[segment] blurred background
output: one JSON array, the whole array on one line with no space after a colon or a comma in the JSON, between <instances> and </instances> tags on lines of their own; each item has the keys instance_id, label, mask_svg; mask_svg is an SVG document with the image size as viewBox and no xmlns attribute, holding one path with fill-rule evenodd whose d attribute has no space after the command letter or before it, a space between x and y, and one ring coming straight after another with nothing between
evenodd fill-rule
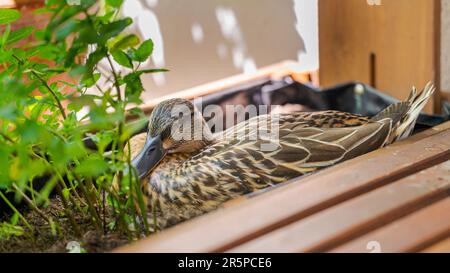
<instances>
[{"instance_id":1,"label":"blurred background","mask_svg":"<svg viewBox=\"0 0 450 273\"><path fill-rule=\"evenodd\" d=\"M259 68L284 60L299 60L301 71L318 70L318 31L317 0L247 0L243 1L227 0L125 0L123 14L135 20L132 31L144 38L152 38L155 44L155 50L152 56L153 65L157 67L166 67L172 71L168 73L151 75L144 79L145 86L152 91L152 96L158 96L240 73L252 74Z\"/></svg>"},{"instance_id":2,"label":"blurred background","mask_svg":"<svg viewBox=\"0 0 450 273\"><path fill-rule=\"evenodd\" d=\"M169 73L148 75L143 79L146 90L143 99L146 101L160 97L239 74L248 76L257 75L263 68L288 60L292 61L288 69L307 76L302 78L322 87L327 87L349 81L360 81L399 99L406 98L412 84L422 88L429 80L436 82L439 90L433 101L426 107L427 112L440 112L442 100L450 98L450 16L450 2L445 0L235 0L125 0L123 14L134 19L135 23L128 31L139 34L143 39L152 37L155 47L151 62L147 63L147 67L164 67L170 69ZM46 25L45 15L36 15L31 12L42 5L43 0L1 0L0 5L4 7L16 7L27 13L18 24Z\"/></svg>"}]
</instances>

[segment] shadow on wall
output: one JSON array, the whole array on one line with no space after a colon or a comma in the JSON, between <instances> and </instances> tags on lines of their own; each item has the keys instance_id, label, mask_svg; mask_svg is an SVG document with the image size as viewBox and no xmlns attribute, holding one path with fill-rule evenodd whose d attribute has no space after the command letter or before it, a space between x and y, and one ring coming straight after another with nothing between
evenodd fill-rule
<instances>
[{"instance_id":1,"label":"shadow on wall","mask_svg":"<svg viewBox=\"0 0 450 273\"><path fill-rule=\"evenodd\" d=\"M143 100L146 100L239 73L252 73L259 67L268 65L287 59L298 60L303 64L303 70L318 69L317 0L247 0L243 1L233 0L163 0L125 0L122 14L132 17L135 21L131 31L138 34L144 39L152 38L155 44L151 63L145 65L149 67L164 67L170 69L170 73L147 75L143 79L146 90Z\"/></svg>"}]
</instances>

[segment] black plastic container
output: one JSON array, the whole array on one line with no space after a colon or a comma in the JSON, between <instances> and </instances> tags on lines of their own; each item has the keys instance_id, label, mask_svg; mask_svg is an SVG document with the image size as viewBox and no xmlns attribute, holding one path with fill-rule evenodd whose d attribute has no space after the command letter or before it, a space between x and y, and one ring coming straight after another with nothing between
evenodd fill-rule
<instances>
[{"instance_id":1,"label":"black plastic container","mask_svg":"<svg viewBox=\"0 0 450 273\"><path fill-rule=\"evenodd\" d=\"M398 102L400 101L360 82L352 82L338 85L334 87L325 89L321 89L300 83L293 80L289 77L279 81L268 80L260 81L236 87L209 95L202 98L201 103L198 107L205 107L211 104L221 105L231 101L238 101L245 106L248 105L254 105L258 106L262 105L271 106L277 105L296 104L302 105L310 111L335 110L357 114L365 116L372 117L391 104ZM450 103L443 103L442 108L444 115L430 115L422 113L419 117L416 125L415 132L438 125L450 119Z\"/></svg>"}]
</instances>

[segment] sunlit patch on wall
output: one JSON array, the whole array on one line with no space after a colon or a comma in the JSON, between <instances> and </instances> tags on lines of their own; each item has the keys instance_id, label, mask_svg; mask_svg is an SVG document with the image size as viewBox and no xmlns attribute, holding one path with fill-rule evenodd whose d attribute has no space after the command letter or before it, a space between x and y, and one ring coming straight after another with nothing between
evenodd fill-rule
<instances>
[{"instance_id":1,"label":"sunlit patch on wall","mask_svg":"<svg viewBox=\"0 0 450 273\"><path fill-rule=\"evenodd\" d=\"M159 1L157 0L145 0L146 4L150 7L155 7L157 6Z\"/></svg>"},{"instance_id":2,"label":"sunlit patch on wall","mask_svg":"<svg viewBox=\"0 0 450 273\"><path fill-rule=\"evenodd\" d=\"M247 47L238 21L233 10L229 8L219 6L216 9L216 17L218 21L222 34L228 41L232 46L231 53L232 51L232 59L234 67L240 69L245 73L250 73L255 72L257 68L255 62L252 58L248 56ZM225 58L226 47L222 44L218 46L218 53L221 58Z\"/></svg>"},{"instance_id":3,"label":"sunlit patch on wall","mask_svg":"<svg viewBox=\"0 0 450 273\"><path fill-rule=\"evenodd\" d=\"M246 58L243 65L243 70L245 74L249 74L254 73L257 71L257 67L255 62L253 58Z\"/></svg>"},{"instance_id":4,"label":"sunlit patch on wall","mask_svg":"<svg viewBox=\"0 0 450 273\"><path fill-rule=\"evenodd\" d=\"M218 45L217 46L217 54L220 58L221 59L226 59L228 55L228 49L226 45L222 43Z\"/></svg>"},{"instance_id":5,"label":"sunlit patch on wall","mask_svg":"<svg viewBox=\"0 0 450 273\"><path fill-rule=\"evenodd\" d=\"M299 63L299 69L303 71L311 71L319 69L318 37L318 4L317 0L293 0L293 7L296 17L295 28L302 41L301 47L298 51L297 56Z\"/></svg>"},{"instance_id":6,"label":"sunlit patch on wall","mask_svg":"<svg viewBox=\"0 0 450 273\"><path fill-rule=\"evenodd\" d=\"M192 37L194 41L194 42L199 43L203 42L204 38L204 34L203 27L198 23L194 23L191 27L191 31Z\"/></svg>"},{"instance_id":7,"label":"sunlit patch on wall","mask_svg":"<svg viewBox=\"0 0 450 273\"><path fill-rule=\"evenodd\" d=\"M124 2L123 14L132 18L136 21L137 31L144 40L152 38L154 44L154 48L151 60L155 67L165 67L164 42L158 18L152 10L143 6L138 0L128 0ZM165 74L160 73L156 73L152 75L154 81L157 86L163 86L166 82ZM158 0L146 0L146 4L150 7L154 7L158 4ZM143 63L143 67L151 65L149 61Z\"/></svg>"}]
</instances>

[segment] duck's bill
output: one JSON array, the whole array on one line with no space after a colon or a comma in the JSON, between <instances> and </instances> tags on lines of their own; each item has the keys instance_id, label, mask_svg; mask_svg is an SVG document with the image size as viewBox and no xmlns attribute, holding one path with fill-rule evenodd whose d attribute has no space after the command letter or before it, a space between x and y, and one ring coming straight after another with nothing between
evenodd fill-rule
<instances>
[{"instance_id":1,"label":"duck's bill","mask_svg":"<svg viewBox=\"0 0 450 273\"><path fill-rule=\"evenodd\" d=\"M144 178L153 168L157 166L159 162L163 159L165 155L165 151L162 144L161 137L157 136L153 138L148 135L143 149L132 161L132 165L137 169L138 173L140 179Z\"/></svg>"}]
</instances>

